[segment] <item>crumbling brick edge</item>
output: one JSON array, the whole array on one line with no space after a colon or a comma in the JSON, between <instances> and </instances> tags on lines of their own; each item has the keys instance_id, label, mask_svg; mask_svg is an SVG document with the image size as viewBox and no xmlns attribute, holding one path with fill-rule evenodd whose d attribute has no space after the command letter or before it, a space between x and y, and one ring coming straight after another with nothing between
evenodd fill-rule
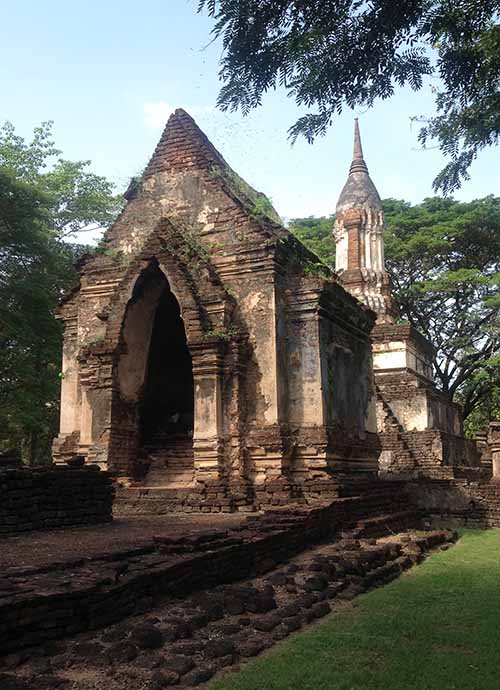
<instances>
[{"instance_id":1,"label":"crumbling brick edge","mask_svg":"<svg viewBox=\"0 0 500 690\"><path fill-rule=\"evenodd\" d=\"M165 541L161 539L147 547L127 553L110 553L95 559L83 559L66 564L57 563L52 571L46 566L38 572L33 568L28 568L25 573L19 568L4 571L0 585L0 655L52 640L59 639L87 630L97 629L119 621L138 610L145 600L165 596L183 596L201 587L208 588L216 584L227 583L267 572L327 536L355 526L364 507L364 498L338 499L331 504L302 511L301 520L291 512L289 524L281 516L273 525L273 519L263 520L261 525L254 524L241 536L228 541L224 539L202 552L203 537L192 545L193 552L172 557L184 540ZM388 531L395 531L400 525L392 524ZM418 521L418 514L414 513L413 523ZM384 525L377 524L377 529L382 532Z\"/></svg>"}]
</instances>

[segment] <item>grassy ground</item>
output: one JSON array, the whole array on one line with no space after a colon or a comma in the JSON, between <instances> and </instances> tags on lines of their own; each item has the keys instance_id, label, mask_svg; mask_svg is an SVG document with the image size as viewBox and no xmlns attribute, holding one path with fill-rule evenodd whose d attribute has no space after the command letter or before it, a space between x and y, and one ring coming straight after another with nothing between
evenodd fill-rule
<instances>
[{"instance_id":1,"label":"grassy ground","mask_svg":"<svg viewBox=\"0 0 500 690\"><path fill-rule=\"evenodd\" d=\"M345 609L335 612L322 623L291 639L249 664L239 673L233 673L209 686L210 690L500 690L500 530L465 532L457 545L448 551L437 553L389 585L361 596Z\"/></svg>"}]
</instances>

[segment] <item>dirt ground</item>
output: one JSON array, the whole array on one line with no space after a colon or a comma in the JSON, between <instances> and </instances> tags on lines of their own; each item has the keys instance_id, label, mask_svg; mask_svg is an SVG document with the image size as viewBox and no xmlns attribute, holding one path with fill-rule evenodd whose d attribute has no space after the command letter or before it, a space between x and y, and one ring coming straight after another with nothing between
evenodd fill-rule
<instances>
[{"instance_id":1,"label":"dirt ground","mask_svg":"<svg viewBox=\"0 0 500 690\"><path fill-rule=\"evenodd\" d=\"M244 522L245 518L240 515L215 514L188 516L171 514L162 516L134 516L116 519L110 523L85 527L69 528L44 532L30 532L22 535L0 538L0 570L12 567L42 566L53 562L83 557L92 557L110 551L118 551L136 548L151 542L154 536L179 536L217 529L223 530L236 527Z\"/></svg>"}]
</instances>

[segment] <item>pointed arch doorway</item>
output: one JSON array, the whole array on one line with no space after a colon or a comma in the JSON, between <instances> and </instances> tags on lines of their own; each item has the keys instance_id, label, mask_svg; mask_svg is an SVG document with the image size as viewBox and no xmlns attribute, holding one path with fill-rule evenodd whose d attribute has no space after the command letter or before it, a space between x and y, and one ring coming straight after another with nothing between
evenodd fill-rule
<instances>
[{"instance_id":1,"label":"pointed arch doorway","mask_svg":"<svg viewBox=\"0 0 500 690\"><path fill-rule=\"evenodd\" d=\"M144 481L149 485L160 486L190 485L194 479L193 456L194 401L192 361L187 345L185 330L179 303L167 284L160 295L153 323L140 410L140 451L149 461L149 469Z\"/></svg>"},{"instance_id":2,"label":"pointed arch doorway","mask_svg":"<svg viewBox=\"0 0 500 690\"><path fill-rule=\"evenodd\" d=\"M133 424L137 457L133 474L145 486L159 488L176 488L189 486L194 480L193 441L194 415L194 389L192 359L189 351L179 302L170 288L167 278L155 260L138 277L126 310L122 328L122 340L124 353L120 358L117 369L120 399L127 407L133 406Z\"/></svg>"}]
</instances>

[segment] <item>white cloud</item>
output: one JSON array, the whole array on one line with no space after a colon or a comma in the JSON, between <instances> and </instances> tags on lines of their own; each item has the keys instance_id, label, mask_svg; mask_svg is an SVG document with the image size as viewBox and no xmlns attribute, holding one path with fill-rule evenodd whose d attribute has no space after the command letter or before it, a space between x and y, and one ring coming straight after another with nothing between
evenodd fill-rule
<instances>
[{"instance_id":1,"label":"white cloud","mask_svg":"<svg viewBox=\"0 0 500 690\"><path fill-rule=\"evenodd\" d=\"M162 100L158 101L151 101L144 103L143 110L144 111L146 124L153 129L159 129L163 127L171 114L172 114L179 105L173 105L165 101ZM215 107L208 105L204 106L182 106L186 111L192 115L198 115L215 112Z\"/></svg>"}]
</instances>

